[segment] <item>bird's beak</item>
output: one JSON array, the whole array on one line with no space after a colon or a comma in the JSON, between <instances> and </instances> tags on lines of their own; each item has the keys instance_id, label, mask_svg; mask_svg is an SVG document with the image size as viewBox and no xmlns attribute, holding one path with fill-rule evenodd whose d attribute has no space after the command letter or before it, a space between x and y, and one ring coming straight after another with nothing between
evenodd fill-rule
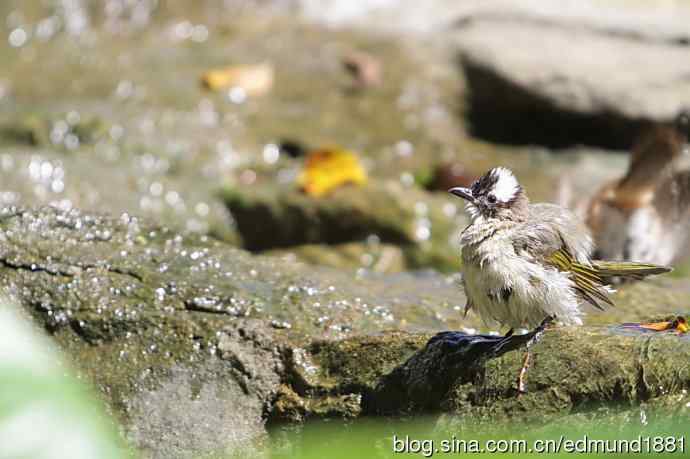
<instances>
[{"instance_id":1,"label":"bird's beak","mask_svg":"<svg viewBox=\"0 0 690 459\"><path fill-rule=\"evenodd\" d=\"M473 197L471 189L462 187L455 187L448 190L449 192L450 193L466 200L472 203L475 201L475 198Z\"/></svg>"}]
</instances>

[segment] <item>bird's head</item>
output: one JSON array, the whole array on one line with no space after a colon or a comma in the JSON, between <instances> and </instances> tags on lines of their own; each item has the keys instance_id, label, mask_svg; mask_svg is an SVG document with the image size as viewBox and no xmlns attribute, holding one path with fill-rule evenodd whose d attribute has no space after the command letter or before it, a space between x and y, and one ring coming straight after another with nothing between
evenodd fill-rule
<instances>
[{"instance_id":1,"label":"bird's head","mask_svg":"<svg viewBox=\"0 0 690 459\"><path fill-rule=\"evenodd\" d=\"M491 219L521 221L527 217L529 201L524 190L510 169L498 167L490 170L472 184L471 188L457 187L451 188L449 192L466 200L466 209L473 221Z\"/></svg>"}]
</instances>

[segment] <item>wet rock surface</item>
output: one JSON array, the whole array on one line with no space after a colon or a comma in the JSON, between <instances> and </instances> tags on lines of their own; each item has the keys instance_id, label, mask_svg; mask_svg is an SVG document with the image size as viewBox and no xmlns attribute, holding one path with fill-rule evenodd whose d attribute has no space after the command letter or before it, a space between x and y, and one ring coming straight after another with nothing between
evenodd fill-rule
<instances>
[{"instance_id":1,"label":"wet rock surface","mask_svg":"<svg viewBox=\"0 0 690 459\"><path fill-rule=\"evenodd\" d=\"M532 335L521 335L510 337L469 335L459 332L419 335L391 334L384 338L353 338L326 346L330 364L338 362L338 369L331 372L330 392L358 388L362 397L362 409L365 414L397 414L445 411L456 415L470 426L473 422L500 422L516 418L528 421L542 421L546 418L588 411L607 406L632 406L642 403L663 405L669 397L685 398L690 380L690 367L686 358L690 350L689 338L671 333L651 334L633 333L622 335L607 327L551 328L532 347L533 357L527 380L528 393L518 396L517 377L523 361L523 345ZM361 369L353 372L351 367L364 359ZM388 355L388 360L380 361L380 355ZM333 385L334 379L341 384Z\"/></svg>"},{"instance_id":2,"label":"wet rock surface","mask_svg":"<svg viewBox=\"0 0 690 459\"><path fill-rule=\"evenodd\" d=\"M309 264L325 266L348 270L365 268L377 273L396 273L405 271L408 267L402 249L398 246L391 244L381 243L378 238L371 238L362 243L354 242L325 246L318 244L311 244L292 246L288 248L272 250L266 253L282 257L287 260L296 259Z\"/></svg>"},{"instance_id":3,"label":"wet rock surface","mask_svg":"<svg viewBox=\"0 0 690 459\"><path fill-rule=\"evenodd\" d=\"M684 396L690 370L686 359L689 349L687 339L672 335L648 337L612 335L608 329L584 329L565 330L546 335L534 348L535 360L528 377L528 395L514 398L515 376L522 362L519 354L507 355L488 364L484 387L490 388L483 395L481 388L472 387L456 388L453 395L455 410L464 413L469 399L479 396L467 413L484 419L492 418L499 419L509 418L518 414L525 419L532 418L537 419L596 408L612 404L632 405L664 398L669 395Z\"/></svg>"},{"instance_id":4,"label":"wet rock surface","mask_svg":"<svg viewBox=\"0 0 690 459\"><path fill-rule=\"evenodd\" d=\"M448 301L460 299L455 282L436 277L408 277L405 288L394 287L402 278L385 281L363 278L268 257L256 257L201 236L184 237L126 215L119 218L46 208L41 210L6 209L0 219L0 255L3 287L67 350L82 373L95 384L135 445L156 457L178 457L193 452L235 450L256 442L263 434L264 420L276 412L281 393L302 391L296 403L304 406L304 416L358 413L360 397L354 389L347 394L307 391L289 375L309 374L312 348L302 348L314 339L335 338L394 327L416 329L460 326L452 305L439 300L438 294L446 289ZM188 427L171 429L171 425Z\"/></svg>"},{"instance_id":5,"label":"wet rock surface","mask_svg":"<svg viewBox=\"0 0 690 459\"><path fill-rule=\"evenodd\" d=\"M430 338L423 349L382 378L365 402L369 411L381 414L420 411L437 410L443 407L447 409L448 396L451 388L466 384L481 384L481 378L484 374L486 363L491 359L499 357L503 354L523 348L543 331L543 325L527 333L515 336L512 331L504 336L473 334L449 331L439 333Z\"/></svg>"},{"instance_id":6,"label":"wet rock surface","mask_svg":"<svg viewBox=\"0 0 690 459\"><path fill-rule=\"evenodd\" d=\"M618 336L607 328L576 328L549 331L535 348L535 362L529 374L530 394L515 399L515 376L522 358L518 351L488 361L482 344L471 346L457 334L442 334L430 341L432 330L477 326L473 316L464 319L450 301L462 300L462 293L454 281L432 273L415 277L405 274L365 276L312 267L274 257L258 257L201 236L184 237L126 215L118 219L75 211L6 209L0 217L0 262L3 286L68 353L84 376L96 386L112 412L122 423L127 438L152 457L179 457L194 452L242 451L264 438L264 423L409 411L413 408L445 410L478 419L504 418L520 410L560 414L583 408L589 403L637 403L680 392L690 381L689 340L675 336ZM648 287L659 308L681 308L677 297L661 298L652 283ZM641 313L627 311L629 300L619 306L620 317L637 318ZM448 388L431 391L409 389L437 386L440 378ZM642 299L645 290L638 285L631 295Z\"/></svg>"}]
</instances>

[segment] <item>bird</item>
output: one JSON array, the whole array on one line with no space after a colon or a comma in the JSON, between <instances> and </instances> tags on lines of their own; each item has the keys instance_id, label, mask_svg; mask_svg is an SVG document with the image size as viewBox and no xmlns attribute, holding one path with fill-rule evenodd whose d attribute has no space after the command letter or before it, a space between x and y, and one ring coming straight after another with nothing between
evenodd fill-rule
<instances>
[{"instance_id":1,"label":"bird","mask_svg":"<svg viewBox=\"0 0 690 459\"><path fill-rule=\"evenodd\" d=\"M657 124L646 127L632 148L630 164L624 177L605 184L596 192L587 205L585 220L593 235L596 248L596 256L608 259L645 261L664 265L672 263L686 253L690 242L686 228L690 221L690 203L686 200L690 194L689 171L677 171L685 145L688 116L682 113L674 123Z\"/></svg>"},{"instance_id":2,"label":"bird","mask_svg":"<svg viewBox=\"0 0 690 459\"><path fill-rule=\"evenodd\" d=\"M512 329L537 327L550 320L569 325L583 325L582 305L588 303L599 309L613 305L610 295L613 291L607 280L613 277L641 279L647 276L668 272L671 268L649 263L600 261L592 259L593 241L585 224L570 211L555 204L545 203L531 203L524 188L510 169L495 166L468 187L453 187L448 192L465 200L470 222L460 235L462 282L467 299L465 314L472 310L486 323L497 323ZM525 391L524 374L529 364L529 344L518 382L519 394Z\"/></svg>"}]
</instances>

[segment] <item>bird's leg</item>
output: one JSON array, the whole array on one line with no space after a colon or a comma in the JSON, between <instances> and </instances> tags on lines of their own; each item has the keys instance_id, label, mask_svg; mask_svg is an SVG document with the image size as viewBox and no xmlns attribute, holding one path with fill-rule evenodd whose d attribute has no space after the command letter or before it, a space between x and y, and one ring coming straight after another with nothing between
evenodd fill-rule
<instances>
[{"instance_id":1,"label":"bird's leg","mask_svg":"<svg viewBox=\"0 0 690 459\"><path fill-rule=\"evenodd\" d=\"M522 366L519 373L518 382L518 395L527 393L526 386L526 378L531 358L531 354L529 348L528 348L526 352L524 357Z\"/></svg>"},{"instance_id":2,"label":"bird's leg","mask_svg":"<svg viewBox=\"0 0 690 459\"><path fill-rule=\"evenodd\" d=\"M534 333L534 336L526 343L526 352L524 357L522 366L519 373L518 380L518 395L527 393L526 382L527 373L531 362L531 346L540 340L546 328L553 323L553 318L549 316L538 326Z\"/></svg>"}]
</instances>

